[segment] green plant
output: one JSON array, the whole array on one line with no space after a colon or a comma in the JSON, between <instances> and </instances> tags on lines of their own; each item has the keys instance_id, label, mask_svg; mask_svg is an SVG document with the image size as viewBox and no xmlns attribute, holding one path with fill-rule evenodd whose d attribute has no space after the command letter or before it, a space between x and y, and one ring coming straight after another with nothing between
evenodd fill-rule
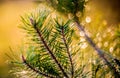
<instances>
[{"instance_id":1,"label":"green plant","mask_svg":"<svg viewBox=\"0 0 120 78\"><path fill-rule=\"evenodd\" d=\"M36 13L32 13L32 14L25 17L26 18L20 17L22 18L23 26L20 26L30 35L29 38L33 41L29 41L33 44L28 49L26 57L25 58L23 54L22 56L22 60L26 67L32 71L37 74L41 77L59 78L63 78L64 77L69 78L87 77L88 73L89 72L85 72L84 69L85 66L81 66L81 65L76 66L77 64L73 58L77 58L75 56L80 53L79 49L80 49L79 45L80 45L79 43L75 44L72 42L74 42L75 32L73 26L70 27L70 22L71 24L72 20L69 20L64 23L63 20L62 20L58 18L52 19L50 18L51 14L51 12L44 10L38 10L40 11ZM71 46L76 45L75 49Z\"/></svg>"}]
</instances>

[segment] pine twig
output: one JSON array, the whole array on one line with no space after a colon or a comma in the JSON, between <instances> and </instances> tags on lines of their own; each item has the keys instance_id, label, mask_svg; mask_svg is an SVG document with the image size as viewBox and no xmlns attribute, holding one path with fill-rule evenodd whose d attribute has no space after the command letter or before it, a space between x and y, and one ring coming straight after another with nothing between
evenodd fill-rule
<instances>
[{"instance_id":1,"label":"pine twig","mask_svg":"<svg viewBox=\"0 0 120 78\"><path fill-rule=\"evenodd\" d=\"M60 69L63 75L67 78L69 78L69 77L61 65L58 61L57 58L56 58L51 50L44 39L41 33L37 27L36 24L32 24L34 25L34 28L39 36L40 39L45 47L52 58L58 66ZM32 21L33 23L33 20Z\"/></svg>"},{"instance_id":2,"label":"pine twig","mask_svg":"<svg viewBox=\"0 0 120 78\"><path fill-rule=\"evenodd\" d=\"M64 27L62 27L62 32L61 30L62 36L64 38L62 38L66 48L69 59L71 66L71 70L72 78L73 78L74 72L74 68L73 64L72 57L70 53L69 48L67 44L64 32Z\"/></svg>"},{"instance_id":3,"label":"pine twig","mask_svg":"<svg viewBox=\"0 0 120 78\"><path fill-rule=\"evenodd\" d=\"M35 72L46 77L51 78L56 78L54 77L49 75L42 72L41 72L33 67L28 63L27 62L24 56L22 54L22 59L24 64L29 68Z\"/></svg>"}]
</instances>

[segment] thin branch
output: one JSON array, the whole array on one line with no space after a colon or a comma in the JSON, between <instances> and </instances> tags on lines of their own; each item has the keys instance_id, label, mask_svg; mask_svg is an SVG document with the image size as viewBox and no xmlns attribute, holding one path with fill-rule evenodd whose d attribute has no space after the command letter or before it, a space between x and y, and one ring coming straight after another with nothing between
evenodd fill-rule
<instances>
[{"instance_id":1,"label":"thin branch","mask_svg":"<svg viewBox=\"0 0 120 78\"><path fill-rule=\"evenodd\" d=\"M70 53L69 48L67 44L64 32L64 28L62 26L62 32L61 30L62 36L64 38L62 38L66 48L69 59L71 66L71 70L72 78L73 78L74 72L74 68L73 64L72 57Z\"/></svg>"},{"instance_id":2,"label":"thin branch","mask_svg":"<svg viewBox=\"0 0 120 78\"><path fill-rule=\"evenodd\" d=\"M84 29L82 25L80 25L78 20L77 16L75 16L75 20L74 18L77 28L78 26L78 29L84 33L84 36L89 43L93 48L95 51L96 49L97 54L101 57L100 58L104 59L103 60L108 66L112 71L113 69L113 72L116 78L119 78L120 76L120 74L116 71L115 67L112 66L105 56L103 51L99 48L98 48L94 42L92 40L87 34ZM117 75L116 76L116 74L117 74Z\"/></svg>"},{"instance_id":3,"label":"thin branch","mask_svg":"<svg viewBox=\"0 0 120 78\"><path fill-rule=\"evenodd\" d=\"M56 78L54 77L49 75L42 72L41 72L33 67L28 63L27 62L23 55L22 54L22 59L24 64L29 68L35 72L46 77L51 78Z\"/></svg>"},{"instance_id":4,"label":"thin branch","mask_svg":"<svg viewBox=\"0 0 120 78\"><path fill-rule=\"evenodd\" d=\"M65 71L62 67L60 63L58 61L49 47L43 37L41 33L37 27L36 26L34 27L36 31L39 36L39 37L47 50L50 55L55 62L58 66L62 72L65 77L68 78L69 78L69 77Z\"/></svg>"}]
</instances>

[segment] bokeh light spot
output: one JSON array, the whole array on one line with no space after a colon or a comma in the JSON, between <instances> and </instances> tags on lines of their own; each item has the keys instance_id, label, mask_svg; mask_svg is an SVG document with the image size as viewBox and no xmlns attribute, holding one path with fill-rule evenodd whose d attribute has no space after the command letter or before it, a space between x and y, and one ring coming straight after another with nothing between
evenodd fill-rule
<instances>
[{"instance_id":1,"label":"bokeh light spot","mask_svg":"<svg viewBox=\"0 0 120 78\"><path fill-rule=\"evenodd\" d=\"M91 21L91 19L88 15L85 20L87 22L85 23L90 23Z\"/></svg>"}]
</instances>

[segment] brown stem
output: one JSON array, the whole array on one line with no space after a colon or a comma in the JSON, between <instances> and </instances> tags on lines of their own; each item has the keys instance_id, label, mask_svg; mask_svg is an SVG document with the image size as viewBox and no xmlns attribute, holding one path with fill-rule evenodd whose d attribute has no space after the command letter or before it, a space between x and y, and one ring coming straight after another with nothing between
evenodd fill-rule
<instances>
[{"instance_id":1,"label":"brown stem","mask_svg":"<svg viewBox=\"0 0 120 78\"><path fill-rule=\"evenodd\" d=\"M77 16L75 16L75 20L74 18L77 28L78 26L78 29L84 33L84 36L89 43L92 47L93 47L94 51L95 49L100 58L104 59L103 60L108 66L112 71L113 69L113 73L115 76L115 78L119 78L120 76L120 74L116 71L115 67L113 67L104 55L103 51L95 45L95 44L92 40L87 34L84 29L82 25L80 25L78 20ZM116 74L117 74L117 75L116 76Z\"/></svg>"},{"instance_id":2,"label":"brown stem","mask_svg":"<svg viewBox=\"0 0 120 78\"><path fill-rule=\"evenodd\" d=\"M63 26L62 29L62 33L61 31L62 35L63 38L62 38L66 48L69 59L69 60L71 64L71 70L72 78L73 78L74 73L74 69L72 59L69 49L68 45L67 44L65 36Z\"/></svg>"},{"instance_id":3,"label":"brown stem","mask_svg":"<svg viewBox=\"0 0 120 78\"><path fill-rule=\"evenodd\" d=\"M58 61L49 47L45 41L41 33L37 27L35 27L35 29L37 33L39 36L39 37L44 45L48 52L51 56L52 58L58 66L62 72L65 77L68 78L69 78L69 77L65 71L62 67L60 63Z\"/></svg>"},{"instance_id":4,"label":"brown stem","mask_svg":"<svg viewBox=\"0 0 120 78\"><path fill-rule=\"evenodd\" d=\"M56 78L54 77L49 75L42 72L41 72L33 67L28 63L27 62L23 55L22 54L22 59L24 64L29 68L35 72L48 78Z\"/></svg>"}]
</instances>

